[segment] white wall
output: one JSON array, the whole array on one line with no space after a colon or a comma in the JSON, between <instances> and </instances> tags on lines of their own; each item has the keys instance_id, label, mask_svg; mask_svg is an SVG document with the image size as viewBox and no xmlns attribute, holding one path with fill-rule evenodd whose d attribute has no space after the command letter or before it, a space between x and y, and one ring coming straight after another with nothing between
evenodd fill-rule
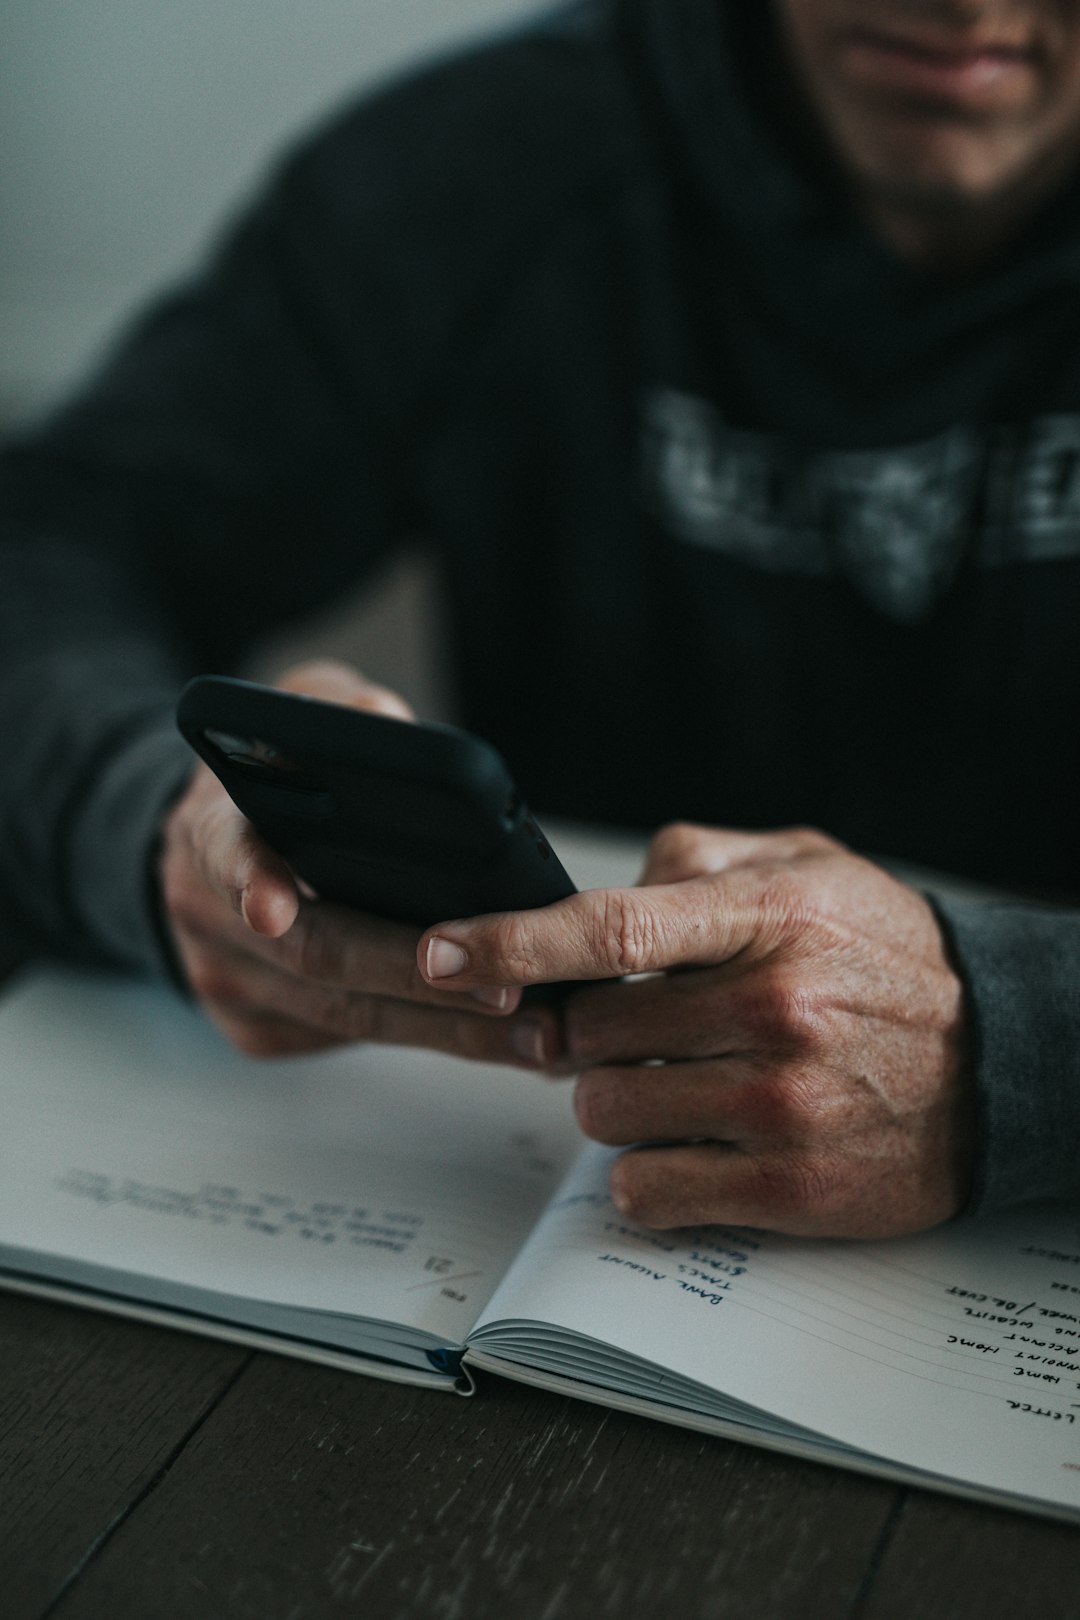
<instances>
[{"instance_id":1,"label":"white wall","mask_svg":"<svg viewBox=\"0 0 1080 1620\"><path fill-rule=\"evenodd\" d=\"M124 310L194 260L209 234L284 139L335 100L421 54L535 9L538 0L0 0L0 416L38 405L82 369Z\"/></svg>"}]
</instances>

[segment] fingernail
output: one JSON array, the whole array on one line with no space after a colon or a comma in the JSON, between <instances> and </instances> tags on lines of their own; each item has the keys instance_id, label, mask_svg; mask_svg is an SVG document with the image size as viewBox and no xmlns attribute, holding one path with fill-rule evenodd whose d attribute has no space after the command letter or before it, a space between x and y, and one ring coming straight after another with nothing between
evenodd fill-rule
<instances>
[{"instance_id":1,"label":"fingernail","mask_svg":"<svg viewBox=\"0 0 1080 1620\"><path fill-rule=\"evenodd\" d=\"M540 1066L544 1066L546 1059L544 1031L539 1024L520 1023L511 1031L511 1043L517 1055L527 1062Z\"/></svg>"},{"instance_id":2,"label":"fingernail","mask_svg":"<svg viewBox=\"0 0 1080 1620\"><path fill-rule=\"evenodd\" d=\"M426 969L429 979L440 979L453 976L464 970L468 963L467 953L459 946L438 936L433 936L428 945L426 956Z\"/></svg>"},{"instance_id":3,"label":"fingernail","mask_svg":"<svg viewBox=\"0 0 1080 1620\"><path fill-rule=\"evenodd\" d=\"M500 1011L505 1011L510 1003L511 990L505 989L482 989L471 992L472 999L482 1004Z\"/></svg>"}]
</instances>

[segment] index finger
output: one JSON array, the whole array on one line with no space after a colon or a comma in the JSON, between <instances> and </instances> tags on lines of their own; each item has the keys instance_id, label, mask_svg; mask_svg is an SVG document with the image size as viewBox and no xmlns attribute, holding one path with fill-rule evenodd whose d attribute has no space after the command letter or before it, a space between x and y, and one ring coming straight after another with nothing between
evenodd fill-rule
<instances>
[{"instance_id":1,"label":"index finger","mask_svg":"<svg viewBox=\"0 0 1080 1620\"><path fill-rule=\"evenodd\" d=\"M761 882L735 875L643 889L607 889L586 891L537 910L501 913L436 925L424 933L418 945L417 964L425 980L436 988L467 990L482 986L503 987L611 978L684 966L714 964L728 959L768 932L768 912L761 898Z\"/></svg>"}]
</instances>

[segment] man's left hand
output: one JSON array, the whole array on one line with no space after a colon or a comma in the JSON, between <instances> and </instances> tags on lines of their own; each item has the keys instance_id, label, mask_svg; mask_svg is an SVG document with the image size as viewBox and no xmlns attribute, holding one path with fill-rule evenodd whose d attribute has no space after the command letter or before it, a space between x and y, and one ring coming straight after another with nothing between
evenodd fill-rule
<instances>
[{"instance_id":1,"label":"man's left hand","mask_svg":"<svg viewBox=\"0 0 1080 1620\"><path fill-rule=\"evenodd\" d=\"M741 1224L812 1236L883 1237L918 1231L955 1215L967 1201L974 1160L974 1101L965 1034L964 997L932 909L922 895L818 832L798 829L760 835L673 825L654 838L639 888L587 891L547 908L440 924L421 938L417 963L428 984L451 992L650 975L630 982L594 983L572 993L565 1010L566 1068L578 1072L575 1104L584 1132L602 1143L633 1147L613 1165L612 1191L620 1211L644 1225Z\"/></svg>"}]
</instances>

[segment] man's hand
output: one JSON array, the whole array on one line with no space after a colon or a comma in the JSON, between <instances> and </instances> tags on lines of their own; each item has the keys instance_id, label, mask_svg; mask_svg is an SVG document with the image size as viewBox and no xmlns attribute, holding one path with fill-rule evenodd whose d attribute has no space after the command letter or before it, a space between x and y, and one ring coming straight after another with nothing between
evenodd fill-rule
<instances>
[{"instance_id":1,"label":"man's hand","mask_svg":"<svg viewBox=\"0 0 1080 1620\"><path fill-rule=\"evenodd\" d=\"M973 1160L973 1097L966 1056L963 995L931 908L919 894L818 832L799 830L755 835L676 825L654 839L639 889L588 891L545 909L441 924L421 939L417 964L432 987L475 992L554 981L652 974L635 982L597 984L573 993L565 1014L569 1062L580 1071L575 1104L584 1132L604 1144L635 1146L614 1165L611 1189L623 1213L653 1228L719 1222L774 1228L797 1235L879 1237L918 1231L952 1217L965 1203Z\"/></svg>"},{"instance_id":2,"label":"man's hand","mask_svg":"<svg viewBox=\"0 0 1080 1620\"><path fill-rule=\"evenodd\" d=\"M484 991L452 1004L426 984L415 964L417 929L317 900L236 808L213 773L202 763L167 821L160 866L161 893L179 960L194 993L211 1019L242 1052L261 1057L290 1055L353 1041L373 1041L433 1048L461 1056L538 1068L549 1065L557 1052L558 1030L553 1013L539 1008L517 1013L521 991ZM413 718L408 706L393 693L369 683L345 665L326 661L297 666L277 682L281 688L404 719Z\"/></svg>"}]
</instances>

